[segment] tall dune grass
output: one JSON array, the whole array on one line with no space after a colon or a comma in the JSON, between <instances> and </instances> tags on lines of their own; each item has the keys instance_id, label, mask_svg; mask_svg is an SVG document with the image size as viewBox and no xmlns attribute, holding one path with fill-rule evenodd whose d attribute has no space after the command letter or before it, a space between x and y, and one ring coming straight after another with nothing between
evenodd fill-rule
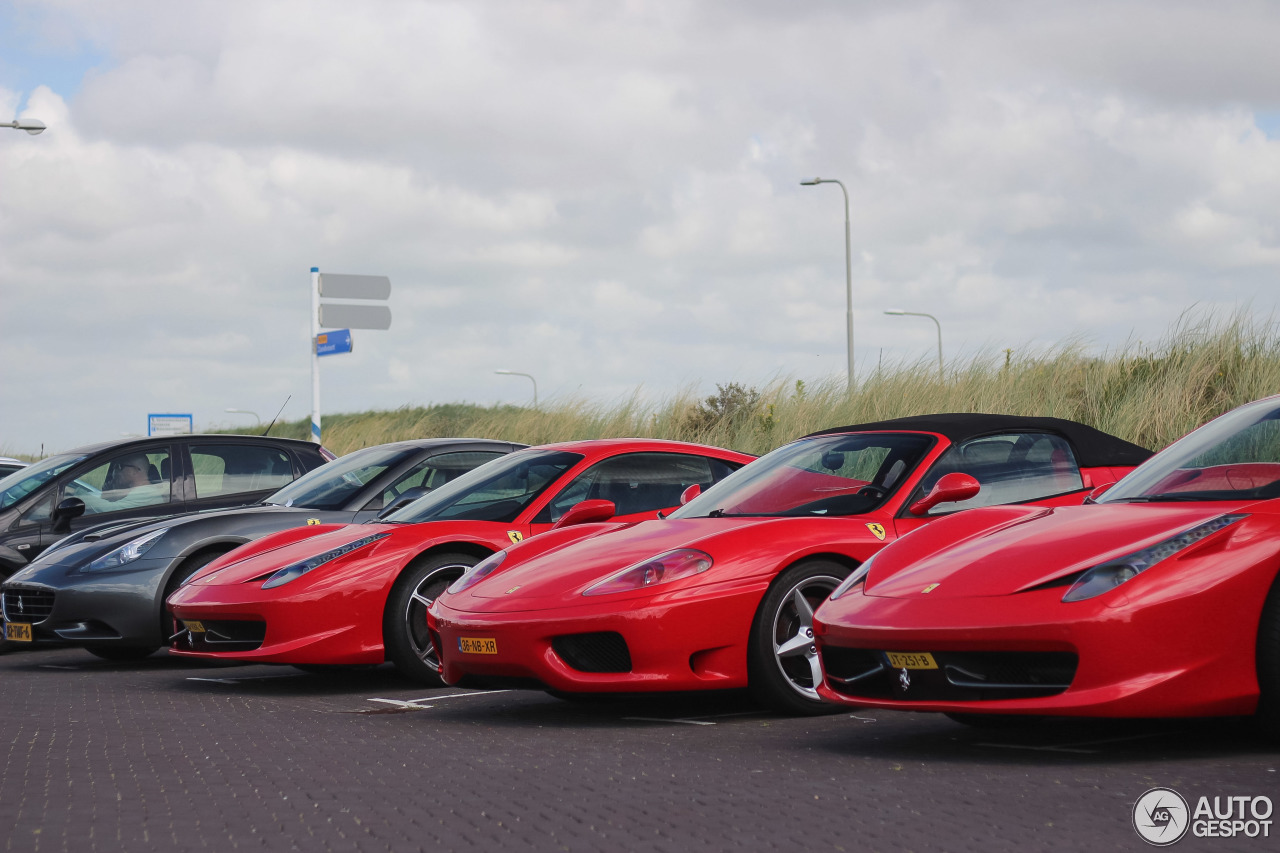
<instances>
[{"instance_id":1,"label":"tall dune grass","mask_svg":"<svg viewBox=\"0 0 1280 853\"><path fill-rule=\"evenodd\" d=\"M810 383L777 377L760 388L722 385L714 398L700 397L687 388L653 402L638 391L628 399L609 403L574 397L549 400L536 409L505 405L489 407L455 404L325 417L323 442L339 454L365 446L414 437L453 436L491 437L534 444L575 439L628 436L691 440L762 454L795 438L820 429L916 414L947 412L990 412L1071 418L1157 450L1206 421L1238 405L1280 391L1280 331L1273 319L1239 312L1226 318L1187 314L1154 345L1135 341L1101 355L1088 355L1081 341L1072 340L1040 352L1000 351L949 364L940 379L934 360L891 365L866 378L849 394L843 376ZM308 434L308 421L277 424L271 433L302 438Z\"/></svg>"}]
</instances>

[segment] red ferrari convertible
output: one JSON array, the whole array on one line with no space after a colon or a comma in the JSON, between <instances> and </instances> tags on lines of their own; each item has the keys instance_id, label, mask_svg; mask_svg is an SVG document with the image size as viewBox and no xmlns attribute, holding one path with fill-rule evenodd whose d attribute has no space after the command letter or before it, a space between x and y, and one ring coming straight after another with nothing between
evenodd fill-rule
<instances>
[{"instance_id":1,"label":"red ferrari convertible","mask_svg":"<svg viewBox=\"0 0 1280 853\"><path fill-rule=\"evenodd\" d=\"M946 519L880 553L849 578L816 613L814 626L825 679L818 692L826 699L851 705L943 712L975 725L1017 721L1005 715L1152 717L1258 714L1267 730L1280 733L1280 396L1239 407L1182 438L1085 506L1045 508L1023 506L991 508Z\"/></svg>"},{"instance_id":2,"label":"red ferrari convertible","mask_svg":"<svg viewBox=\"0 0 1280 853\"><path fill-rule=\"evenodd\" d=\"M1140 447L1072 421L975 414L955 414L906 418L815 434L779 448L693 499L668 518L651 520L619 529L604 524L557 531L488 558L439 596L427 615L441 653L444 680L452 684L466 677L569 694L695 690L750 687L763 703L787 713L814 713L824 708L815 691L820 678L812 636L812 612L843 579L889 542L944 514L975 505L1016 502L1055 506L1079 504L1092 487L1115 481L1151 454Z\"/></svg>"},{"instance_id":3,"label":"red ferrari convertible","mask_svg":"<svg viewBox=\"0 0 1280 853\"><path fill-rule=\"evenodd\" d=\"M710 487L755 457L713 447L660 440L619 439L570 442L521 450L474 469L377 522L355 525L317 524L270 535L230 552L201 570L168 599L180 627L171 642L174 655L317 666L379 663L389 657L405 675L439 685L438 663L427 632L425 610L439 591L493 552L544 531L610 519L628 523L654 517L659 509L678 507L680 495L691 487Z\"/></svg>"}]
</instances>

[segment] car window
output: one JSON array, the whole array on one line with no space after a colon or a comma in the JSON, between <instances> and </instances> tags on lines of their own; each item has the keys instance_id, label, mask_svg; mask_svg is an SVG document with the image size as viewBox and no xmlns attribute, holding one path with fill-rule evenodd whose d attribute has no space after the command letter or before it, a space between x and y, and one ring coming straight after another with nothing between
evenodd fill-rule
<instances>
[{"instance_id":1,"label":"car window","mask_svg":"<svg viewBox=\"0 0 1280 853\"><path fill-rule=\"evenodd\" d=\"M930 515L944 514L968 508L1034 500L1084 488L1079 466L1069 443L1061 437L1045 433L1013 433L976 438L949 448L924 477L908 505L924 497L944 474L960 471L977 479L981 487L978 495L966 501L938 504L929 511Z\"/></svg>"},{"instance_id":2,"label":"car window","mask_svg":"<svg viewBox=\"0 0 1280 853\"><path fill-rule=\"evenodd\" d=\"M8 508L72 466L86 458L84 454L63 454L46 458L3 478L0 482L0 510Z\"/></svg>"},{"instance_id":3,"label":"car window","mask_svg":"<svg viewBox=\"0 0 1280 853\"><path fill-rule=\"evenodd\" d=\"M468 471L505 454L498 451L466 451L440 454L426 459L403 474L363 508L367 510L381 509L395 501L411 489L421 489L423 494L452 481Z\"/></svg>"},{"instance_id":4,"label":"car window","mask_svg":"<svg viewBox=\"0 0 1280 853\"><path fill-rule=\"evenodd\" d=\"M171 458L168 448L154 448L148 451L128 450L76 477L62 486L62 498L76 497L85 502L85 516L147 506L167 504L171 501Z\"/></svg>"},{"instance_id":5,"label":"car window","mask_svg":"<svg viewBox=\"0 0 1280 853\"><path fill-rule=\"evenodd\" d=\"M277 489L293 481L293 469L288 454L278 448L252 445L199 445L190 448L197 500L233 494Z\"/></svg>"},{"instance_id":6,"label":"car window","mask_svg":"<svg viewBox=\"0 0 1280 853\"><path fill-rule=\"evenodd\" d=\"M534 523L554 523L580 501L600 499L612 501L618 516L649 512L677 506L684 490L695 483L706 489L733 471L728 463L696 455L654 452L619 455L600 462L583 472L566 485L534 519Z\"/></svg>"}]
</instances>

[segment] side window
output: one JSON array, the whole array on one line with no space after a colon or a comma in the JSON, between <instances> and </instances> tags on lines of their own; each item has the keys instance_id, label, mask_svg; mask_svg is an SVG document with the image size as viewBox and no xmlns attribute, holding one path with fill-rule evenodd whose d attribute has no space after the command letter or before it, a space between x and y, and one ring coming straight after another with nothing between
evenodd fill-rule
<instances>
[{"instance_id":1,"label":"side window","mask_svg":"<svg viewBox=\"0 0 1280 853\"><path fill-rule=\"evenodd\" d=\"M968 501L936 505L929 515L944 514L967 508L1028 501L1079 490L1084 487L1078 464L1070 445L1061 437L1045 433L1022 433L980 437L951 448L943 455L925 477L911 502L924 496L944 474L959 471L975 477L981 485L980 493Z\"/></svg>"},{"instance_id":2,"label":"side window","mask_svg":"<svg viewBox=\"0 0 1280 853\"><path fill-rule=\"evenodd\" d=\"M171 458L167 447L146 452L138 451L126 452L64 484L62 488L62 498L77 497L86 502L85 516L139 507L169 503L171 499Z\"/></svg>"},{"instance_id":3,"label":"side window","mask_svg":"<svg viewBox=\"0 0 1280 853\"><path fill-rule=\"evenodd\" d=\"M503 455L496 451L468 451L442 454L431 457L411 468L367 504L365 510L378 510L393 503L411 489L421 489L424 493L453 480L462 474Z\"/></svg>"},{"instance_id":4,"label":"side window","mask_svg":"<svg viewBox=\"0 0 1280 853\"><path fill-rule=\"evenodd\" d=\"M535 523L554 523L571 507L584 500L602 499L614 502L618 516L648 512L678 506L681 493L696 482L704 488L731 472L725 463L699 456L668 453L634 453L611 458L589 468L568 484L535 519ZM724 472L718 477L713 471L713 463Z\"/></svg>"},{"instance_id":5,"label":"side window","mask_svg":"<svg viewBox=\"0 0 1280 853\"><path fill-rule=\"evenodd\" d=\"M241 445L197 445L190 448L197 500L241 493L278 489L294 480L292 465L287 454L279 449L267 446Z\"/></svg>"}]
</instances>

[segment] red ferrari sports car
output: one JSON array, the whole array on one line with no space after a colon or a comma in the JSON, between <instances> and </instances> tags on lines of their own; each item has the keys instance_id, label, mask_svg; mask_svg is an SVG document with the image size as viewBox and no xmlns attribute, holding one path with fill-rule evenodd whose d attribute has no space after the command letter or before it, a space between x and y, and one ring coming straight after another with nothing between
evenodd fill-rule
<instances>
[{"instance_id":1,"label":"red ferrari sports car","mask_svg":"<svg viewBox=\"0 0 1280 853\"><path fill-rule=\"evenodd\" d=\"M169 607L183 628L172 638L172 652L179 655L312 666L374 664L390 658L405 675L439 685L438 663L427 632L425 610L439 591L490 554L543 531L614 518L625 523L653 517L659 509L678 507L679 496L691 486L710 487L755 457L714 447L659 440L618 439L570 442L521 450L470 471L379 521L359 525L319 524L267 536L227 554L202 569L168 599Z\"/></svg>"},{"instance_id":2,"label":"red ferrari sports car","mask_svg":"<svg viewBox=\"0 0 1280 853\"><path fill-rule=\"evenodd\" d=\"M750 687L762 702L786 713L812 713L824 709L815 690L820 678L811 629L813 611L842 580L887 543L943 514L982 503L1033 502L1048 506L1078 504L1093 486L1113 482L1151 454L1142 448L1072 421L976 414L955 414L906 418L818 433L779 448L693 499L668 518L650 520L621 529L604 524L554 532L486 559L442 594L427 613L448 683L468 677L566 694L695 690Z\"/></svg>"},{"instance_id":3,"label":"red ferrari sports car","mask_svg":"<svg viewBox=\"0 0 1280 853\"><path fill-rule=\"evenodd\" d=\"M989 508L946 519L880 553L844 582L815 615L814 628L825 679L818 692L826 699L852 705L946 712L970 724L1017 722L1004 715L1148 717L1258 714L1267 729L1280 732L1280 396L1242 406L1187 435L1084 506Z\"/></svg>"}]
</instances>

